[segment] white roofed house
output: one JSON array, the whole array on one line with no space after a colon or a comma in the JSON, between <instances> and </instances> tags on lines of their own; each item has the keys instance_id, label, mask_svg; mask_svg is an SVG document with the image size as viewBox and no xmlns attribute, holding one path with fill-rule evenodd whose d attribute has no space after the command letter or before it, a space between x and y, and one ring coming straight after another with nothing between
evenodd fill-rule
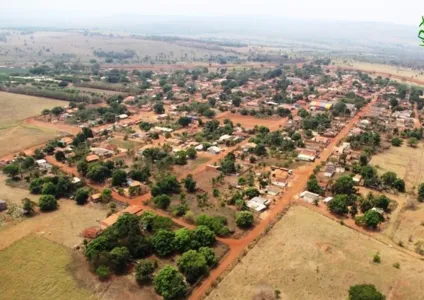
<instances>
[{"instance_id":1,"label":"white roofed house","mask_svg":"<svg viewBox=\"0 0 424 300\"><path fill-rule=\"evenodd\" d=\"M216 146L212 146L208 148L207 151L208 152L212 154L217 154L221 153L222 149Z\"/></svg>"},{"instance_id":2,"label":"white roofed house","mask_svg":"<svg viewBox=\"0 0 424 300\"><path fill-rule=\"evenodd\" d=\"M313 201L319 200L320 196L319 195L308 191L305 191L300 194L300 198L304 200L306 202L311 204L315 202Z\"/></svg>"}]
</instances>

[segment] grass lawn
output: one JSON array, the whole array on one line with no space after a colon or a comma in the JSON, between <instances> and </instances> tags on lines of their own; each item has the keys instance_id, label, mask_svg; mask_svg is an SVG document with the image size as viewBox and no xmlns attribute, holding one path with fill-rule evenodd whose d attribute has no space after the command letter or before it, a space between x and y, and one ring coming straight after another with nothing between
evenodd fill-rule
<instances>
[{"instance_id":1,"label":"grass lawn","mask_svg":"<svg viewBox=\"0 0 424 300\"><path fill-rule=\"evenodd\" d=\"M63 246L50 241L44 238L34 235L30 235L8 247L0 252L0 298L18 300L31 299L49 300L70 299L74 300L83 299L95 299L88 290L80 288L67 270L67 266L72 262L71 250Z\"/></svg>"}]
</instances>

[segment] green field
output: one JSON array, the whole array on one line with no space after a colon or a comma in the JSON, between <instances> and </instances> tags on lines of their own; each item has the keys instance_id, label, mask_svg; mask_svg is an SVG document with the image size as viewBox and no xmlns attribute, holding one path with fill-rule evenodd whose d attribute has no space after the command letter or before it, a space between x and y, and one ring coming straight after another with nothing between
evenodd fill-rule
<instances>
[{"instance_id":1,"label":"green field","mask_svg":"<svg viewBox=\"0 0 424 300\"><path fill-rule=\"evenodd\" d=\"M0 299L9 300L24 300L28 299L37 300L50 300L70 299L74 300L83 299L95 299L89 291L79 287L71 275L67 270L67 266L72 262L71 251L65 247L38 236L30 235L0 252Z\"/></svg>"}]
</instances>

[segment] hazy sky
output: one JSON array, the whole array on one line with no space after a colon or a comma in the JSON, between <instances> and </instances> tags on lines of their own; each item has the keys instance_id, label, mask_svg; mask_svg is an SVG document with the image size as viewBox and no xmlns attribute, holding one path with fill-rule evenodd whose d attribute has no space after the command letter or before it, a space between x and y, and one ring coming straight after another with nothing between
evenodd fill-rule
<instances>
[{"instance_id":1,"label":"hazy sky","mask_svg":"<svg viewBox=\"0 0 424 300\"><path fill-rule=\"evenodd\" d=\"M294 18L298 19L321 20L369 21L382 22L388 22L418 26L424 13L424 0L357 0L353 1L339 0L217 0L208 1L202 0L123 0L116 1L104 0L76 0L68 1L46 0L1 0L1 10L3 14L15 13L20 12L21 16L39 13L62 15L68 12L78 12L80 16L84 15L97 16L106 16L116 14L157 15L179 15L183 16L206 15L210 16L231 15L268 15Z\"/></svg>"}]
</instances>

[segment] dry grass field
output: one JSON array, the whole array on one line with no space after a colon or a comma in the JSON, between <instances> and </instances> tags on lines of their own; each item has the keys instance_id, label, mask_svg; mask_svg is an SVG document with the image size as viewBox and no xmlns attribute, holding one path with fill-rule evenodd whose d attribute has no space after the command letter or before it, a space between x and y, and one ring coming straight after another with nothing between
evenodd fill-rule
<instances>
[{"instance_id":1,"label":"dry grass field","mask_svg":"<svg viewBox=\"0 0 424 300\"><path fill-rule=\"evenodd\" d=\"M390 299L424 299L423 293L424 285L424 262L411 256L352 230L304 207L293 207L275 226L240 262L223 280L213 292L208 296L207 300L218 300L275 299L275 290L280 290L282 299L311 300L343 300L347 298L347 291L351 285L363 283L372 283ZM381 264L372 263L373 256L376 252L380 252ZM400 263L400 269L394 268L393 263Z\"/></svg>"},{"instance_id":2,"label":"dry grass field","mask_svg":"<svg viewBox=\"0 0 424 300\"><path fill-rule=\"evenodd\" d=\"M379 175L389 171L395 172L399 177L404 179L408 190L412 189L412 187L417 186L424 181L424 144L420 143L417 148L411 148L404 144L402 147L391 147L390 149L372 157L370 164L377 167Z\"/></svg>"},{"instance_id":3,"label":"dry grass field","mask_svg":"<svg viewBox=\"0 0 424 300\"><path fill-rule=\"evenodd\" d=\"M49 128L43 128L26 124L22 121L25 119L34 116L39 115L43 109L58 106L63 106L67 105L67 102L43 98L0 92L0 143L3 147L0 147L0 157L7 154L19 151L19 150L43 143L52 138L58 136L58 132Z\"/></svg>"},{"instance_id":4,"label":"dry grass field","mask_svg":"<svg viewBox=\"0 0 424 300\"><path fill-rule=\"evenodd\" d=\"M10 34L6 43L2 45L2 50L0 57L0 64L24 64L29 65L30 62L42 61L53 58L63 58L62 54L66 54L67 57L80 60L83 63L89 62L90 59L96 59L104 62L104 58L95 57L92 51L97 50L121 52L127 49L135 51L138 57L134 57L127 60L130 62L142 63L149 64L151 60L155 61L159 56L164 57L163 63L168 63L168 61L185 61L187 62L202 59L207 55L225 55L225 51L218 51L191 47L158 41L145 40L133 38L124 34L112 37L104 35L99 35L87 36L82 33L72 32L38 31L27 35L23 35L18 31L8 30ZM147 56L150 58L146 61L142 60Z\"/></svg>"},{"instance_id":5,"label":"dry grass field","mask_svg":"<svg viewBox=\"0 0 424 300\"><path fill-rule=\"evenodd\" d=\"M81 288L73 278L67 267L72 261L71 250L63 246L38 236L32 235L17 242L0 252L0 291L1 299L8 300L22 300L31 299L35 300L39 299L47 300L72 299L76 300L83 299L95 299L89 290Z\"/></svg>"}]
</instances>

